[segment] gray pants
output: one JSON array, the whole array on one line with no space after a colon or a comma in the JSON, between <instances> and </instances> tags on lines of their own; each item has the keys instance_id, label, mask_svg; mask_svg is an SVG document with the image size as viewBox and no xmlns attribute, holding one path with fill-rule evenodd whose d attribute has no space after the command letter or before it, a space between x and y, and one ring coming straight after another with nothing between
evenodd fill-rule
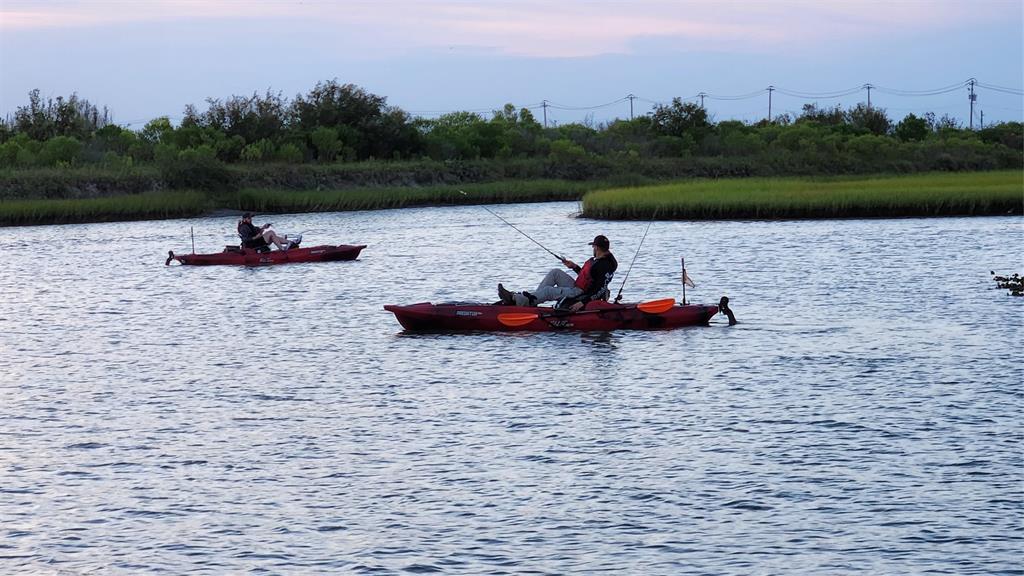
<instances>
[{"instance_id":1,"label":"gray pants","mask_svg":"<svg viewBox=\"0 0 1024 576\"><path fill-rule=\"evenodd\" d=\"M574 297L581 294L582 290L576 287L574 278L560 269L551 269L532 294L536 299L536 303L551 301L556 301L564 297ZM530 306L529 298L521 293L514 293L515 304L519 306Z\"/></svg>"}]
</instances>

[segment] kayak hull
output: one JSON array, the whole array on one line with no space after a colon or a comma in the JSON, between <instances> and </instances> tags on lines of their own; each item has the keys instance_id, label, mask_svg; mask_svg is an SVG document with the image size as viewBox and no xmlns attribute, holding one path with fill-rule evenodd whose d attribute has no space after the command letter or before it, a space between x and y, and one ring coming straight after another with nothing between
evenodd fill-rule
<instances>
[{"instance_id":1,"label":"kayak hull","mask_svg":"<svg viewBox=\"0 0 1024 576\"><path fill-rule=\"evenodd\" d=\"M366 245L322 245L318 246L261 252L251 249L230 247L226 248L224 252L212 254L193 254L175 255L171 252L167 262L173 259L184 265L227 265L260 266L295 263L355 260Z\"/></svg>"},{"instance_id":2,"label":"kayak hull","mask_svg":"<svg viewBox=\"0 0 1024 576\"><path fill-rule=\"evenodd\" d=\"M644 312L629 304L615 304L596 300L579 313L557 310L550 307L528 307L497 305L478 303L445 303L435 304L427 302L408 305L385 305L384 309L393 313L405 330L415 332L483 331L605 331L626 329L639 330L663 330L689 326L706 325L719 310L718 306L698 304L676 305L665 312L656 314ZM537 318L525 323L499 320L499 314L507 318L516 318L512 314L536 314Z\"/></svg>"}]
</instances>

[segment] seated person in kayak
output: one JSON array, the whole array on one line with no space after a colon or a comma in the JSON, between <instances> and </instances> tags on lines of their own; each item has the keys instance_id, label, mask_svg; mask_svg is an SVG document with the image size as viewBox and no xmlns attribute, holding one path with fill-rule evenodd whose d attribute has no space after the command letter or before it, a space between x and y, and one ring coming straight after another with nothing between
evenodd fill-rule
<instances>
[{"instance_id":1,"label":"seated person in kayak","mask_svg":"<svg viewBox=\"0 0 1024 576\"><path fill-rule=\"evenodd\" d=\"M498 292L503 305L535 306L540 302L555 301L567 298L575 301L569 309L577 312L592 300L597 299L609 284L617 267L617 262L610 250L609 240L604 235L597 235L590 244L593 248L593 257L587 260L582 267L567 259L562 261L565 266L575 271L578 275L575 279L561 269L551 269L534 292L511 292L499 284Z\"/></svg>"},{"instance_id":2,"label":"seated person in kayak","mask_svg":"<svg viewBox=\"0 0 1024 576\"><path fill-rule=\"evenodd\" d=\"M253 213L246 212L239 223L237 229L240 239L241 237L243 247L256 249L268 246L272 243L280 249L285 251L294 244L271 229L271 224L265 224L260 227L255 226L252 222Z\"/></svg>"}]
</instances>

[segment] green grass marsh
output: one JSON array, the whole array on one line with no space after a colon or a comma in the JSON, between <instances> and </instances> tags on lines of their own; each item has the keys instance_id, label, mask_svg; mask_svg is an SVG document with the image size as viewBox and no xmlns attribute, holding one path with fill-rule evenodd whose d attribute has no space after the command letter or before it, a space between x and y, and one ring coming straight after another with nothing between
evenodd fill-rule
<instances>
[{"instance_id":1,"label":"green grass marsh","mask_svg":"<svg viewBox=\"0 0 1024 576\"><path fill-rule=\"evenodd\" d=\"M134 220L150 220L197 216L209 211L212 207L210 198L205 193L189 191L172 191L124 196L78 199L44 199L0 201L0 226L77 223Z\"/></svg>"},{"instance_id":2,"label":"green grass marsh","mask_svg":"<svg viewBox=\"0 0 1024 576\"><path fill-rule=\"evenodd\" d=\"M1021 214L1024 209L1024 173L1017 170L958 173L931 173L902 176L811 178L699 179L647 186L603 189L588 193L582 200L582 216L600 219L679 219L683 220L893 217Z\"/></svg>"},{"instance_id":3,"label":"green grass marsh","mask_svg":"<svg viewBox=\"0 0 1024 576\"><path fill-rule=\"evenodd\" d=\"M369 187L335 190L286 191L266 189L246 189L238 193L237 208L259 212L309 212L387 209L417 206L469 204L483 204L577 200L589 191L610 186L606 183L542 179L536 180L506 181L472 184L411 187Z\"/></svg>"},{"instance_id":4,"label":"green grass marsh","mask_svg":"<svg viewBox=\"0 0 1024 576\"><path fill-rule=\"evenodd\" d=\"M364 187L329 190L290 190L251 188L234 192L168 191L89 198L68 198L0 200L0 226L75 223L132 220L148 220L200 216L218 210L251 211L269 213L293 213L387 209L418 206L470 204L483 204L578 200L588 191L614 185L608 183L540 179L452 185L422 186Z\"/></svg>"}]
</instances>

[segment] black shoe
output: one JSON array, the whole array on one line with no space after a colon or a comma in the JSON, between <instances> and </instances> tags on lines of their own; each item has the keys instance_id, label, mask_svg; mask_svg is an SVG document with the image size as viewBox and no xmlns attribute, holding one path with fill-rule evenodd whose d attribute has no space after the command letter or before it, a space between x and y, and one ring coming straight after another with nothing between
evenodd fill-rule
<instances>
[{"instance_id":1,"label":"black shoe","mask_svg":"<svg viewBox=\"0 0 1024 576\"><path fill-rule=\"evenodd\" d=\"M498 294L502 304L505 305L514 305L515 303L513 293L504 288L504 287L500 282L498 285Z\"/></svg>"},{"instance_id":2,"label":"black shoe","mask_svg":"<svg viewBox=\"0 0 1024 576\"><path fill-rule=\"evenodd\" d=\"M528 298L528 306L537 306L537 298L529 292L523 291L522 294Z\"/></svg>"}]
</instances>

